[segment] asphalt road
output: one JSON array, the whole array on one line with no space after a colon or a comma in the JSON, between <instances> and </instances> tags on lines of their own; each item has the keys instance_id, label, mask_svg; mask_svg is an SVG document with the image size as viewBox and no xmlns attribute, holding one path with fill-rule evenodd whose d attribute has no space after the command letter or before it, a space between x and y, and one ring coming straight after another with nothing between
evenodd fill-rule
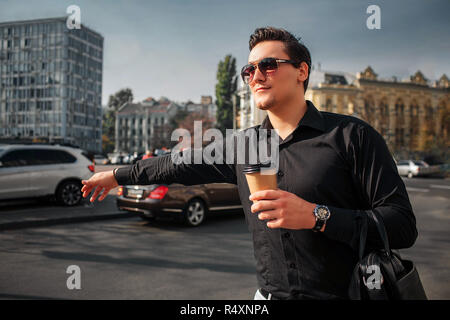
<instances>
[{"instance_id":1,"label":"asphalt road","mask_svg":"<svg viewBox=\"0 0 450 320\"><path fill-rule=\"evenodd\" d=\"M164 221L160 221L150 225L139 218L92 223L73 224L2 232L0 236L0 298L7 299L38 298L93 299L249 299L253 297L256 283L252 245L243 214L217 216L198 228L187 228L179 224ZM78 265L81 271L81 290L68 290L66 283L69 276L66 272L69 265Z\"/></svg>"},{"instance_id":2,"label":"asphalt road","mask_svg":"<svg viewBox=\"0 0 450 320\"><path fill-rule=\"evenodd\" d=\"M180 224L168 221L160 221L150 224L135 217L123 219L82 223L67 223L44 227L0 231L0 299L36 299L40 298L75 299L252 299L256 288L255 264L251 239L242 213L229 214L225 213L207 220L204 225L197 228L187 228ZM450 279L450 181L446 179L413 178L405 181L417 221L419 236L414 246L401 252L402 256L412 259L416 264L429 299L450 299L450 290L447 283ZM115 211L114 196L108 196L103 202L92 205L84 205L70 209L78 212ZM66 283L69 276L66 272L69 265L78 265L81 271L81 289L68 290ZM33 204L23 204L19 211L22 216L40 214L53 206L45 204L40 208ZM15 212L11 210L0 210L0 215ZM56 215L58 210L53 208Z\"/></svg>"}]
</instances>

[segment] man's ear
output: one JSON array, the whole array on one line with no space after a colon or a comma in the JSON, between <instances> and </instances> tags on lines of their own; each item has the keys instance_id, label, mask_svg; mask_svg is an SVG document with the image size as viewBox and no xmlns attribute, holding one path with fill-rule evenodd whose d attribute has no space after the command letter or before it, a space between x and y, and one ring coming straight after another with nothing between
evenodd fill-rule
<instances>
[{"instance_id":1,"label":"man's ear","mask_svg":"<svg viewBox=\"0 0 450 320\"><path fill-rule=\"evenodd\" d=\"M297 81L300 82L304 82L308 77L309 68L306 62L301 62L300 67L299 65L298 70Z\"/></svg>"}]
</instances>

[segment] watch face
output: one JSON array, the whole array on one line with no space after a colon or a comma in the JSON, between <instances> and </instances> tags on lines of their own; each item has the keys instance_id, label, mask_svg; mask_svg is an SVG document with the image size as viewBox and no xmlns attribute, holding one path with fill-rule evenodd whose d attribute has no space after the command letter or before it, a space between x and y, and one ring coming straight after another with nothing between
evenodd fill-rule
<instances>
[{"instance_id":1,"label":"watch face","mask_svg":"<svg viewBox=\"0 0 450 320\"><path fill-rule=\"evenodd\" d=\"M317 215L318 219L323 220L324 220L328 219L330 214L327 208L323 207L319 207L317 211Z\"/></svg>"}]
</instances>

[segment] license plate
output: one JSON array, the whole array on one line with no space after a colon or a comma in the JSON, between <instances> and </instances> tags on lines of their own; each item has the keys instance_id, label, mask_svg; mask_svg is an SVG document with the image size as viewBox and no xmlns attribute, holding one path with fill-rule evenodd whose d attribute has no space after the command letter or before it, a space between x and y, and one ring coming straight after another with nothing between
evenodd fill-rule
<instances>
[{"instance_id":1,"label":"license plate","mask_svg":"<svg viewBox=\"0 0 450 320\"><path fill-rule=\"evenodd\" d=\"M143 195L143 190L135 189L128 189L127 192L127 196L135 198L141 198Z\"/></svg>"}]
</instances>

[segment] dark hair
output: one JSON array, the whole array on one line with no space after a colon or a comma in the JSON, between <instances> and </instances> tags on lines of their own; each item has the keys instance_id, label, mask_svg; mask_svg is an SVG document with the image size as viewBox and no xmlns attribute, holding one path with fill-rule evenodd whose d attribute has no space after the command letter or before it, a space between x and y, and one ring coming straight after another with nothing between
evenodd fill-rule
<instances>
[{"instance_id":1,"label":"dark hair","mask_svg":"<svg viewBox=\"0 0 450 320\"><path fill-rule=\"evenodd\" d=\"M304 83L304 91L306 92L308 85L311 68L311 58L310 53L306 46L301 42L301 37L297 38L289 32L284 29L272 27L264 27L255 29L254 33L250 36L249 45L250 52L258 43L265 41L279 41L283 42L285 46L285 50L291 60L297 61L299 66L301 62L305 62L308 66L308 76Z\"/></svg>"}]
</instances>

